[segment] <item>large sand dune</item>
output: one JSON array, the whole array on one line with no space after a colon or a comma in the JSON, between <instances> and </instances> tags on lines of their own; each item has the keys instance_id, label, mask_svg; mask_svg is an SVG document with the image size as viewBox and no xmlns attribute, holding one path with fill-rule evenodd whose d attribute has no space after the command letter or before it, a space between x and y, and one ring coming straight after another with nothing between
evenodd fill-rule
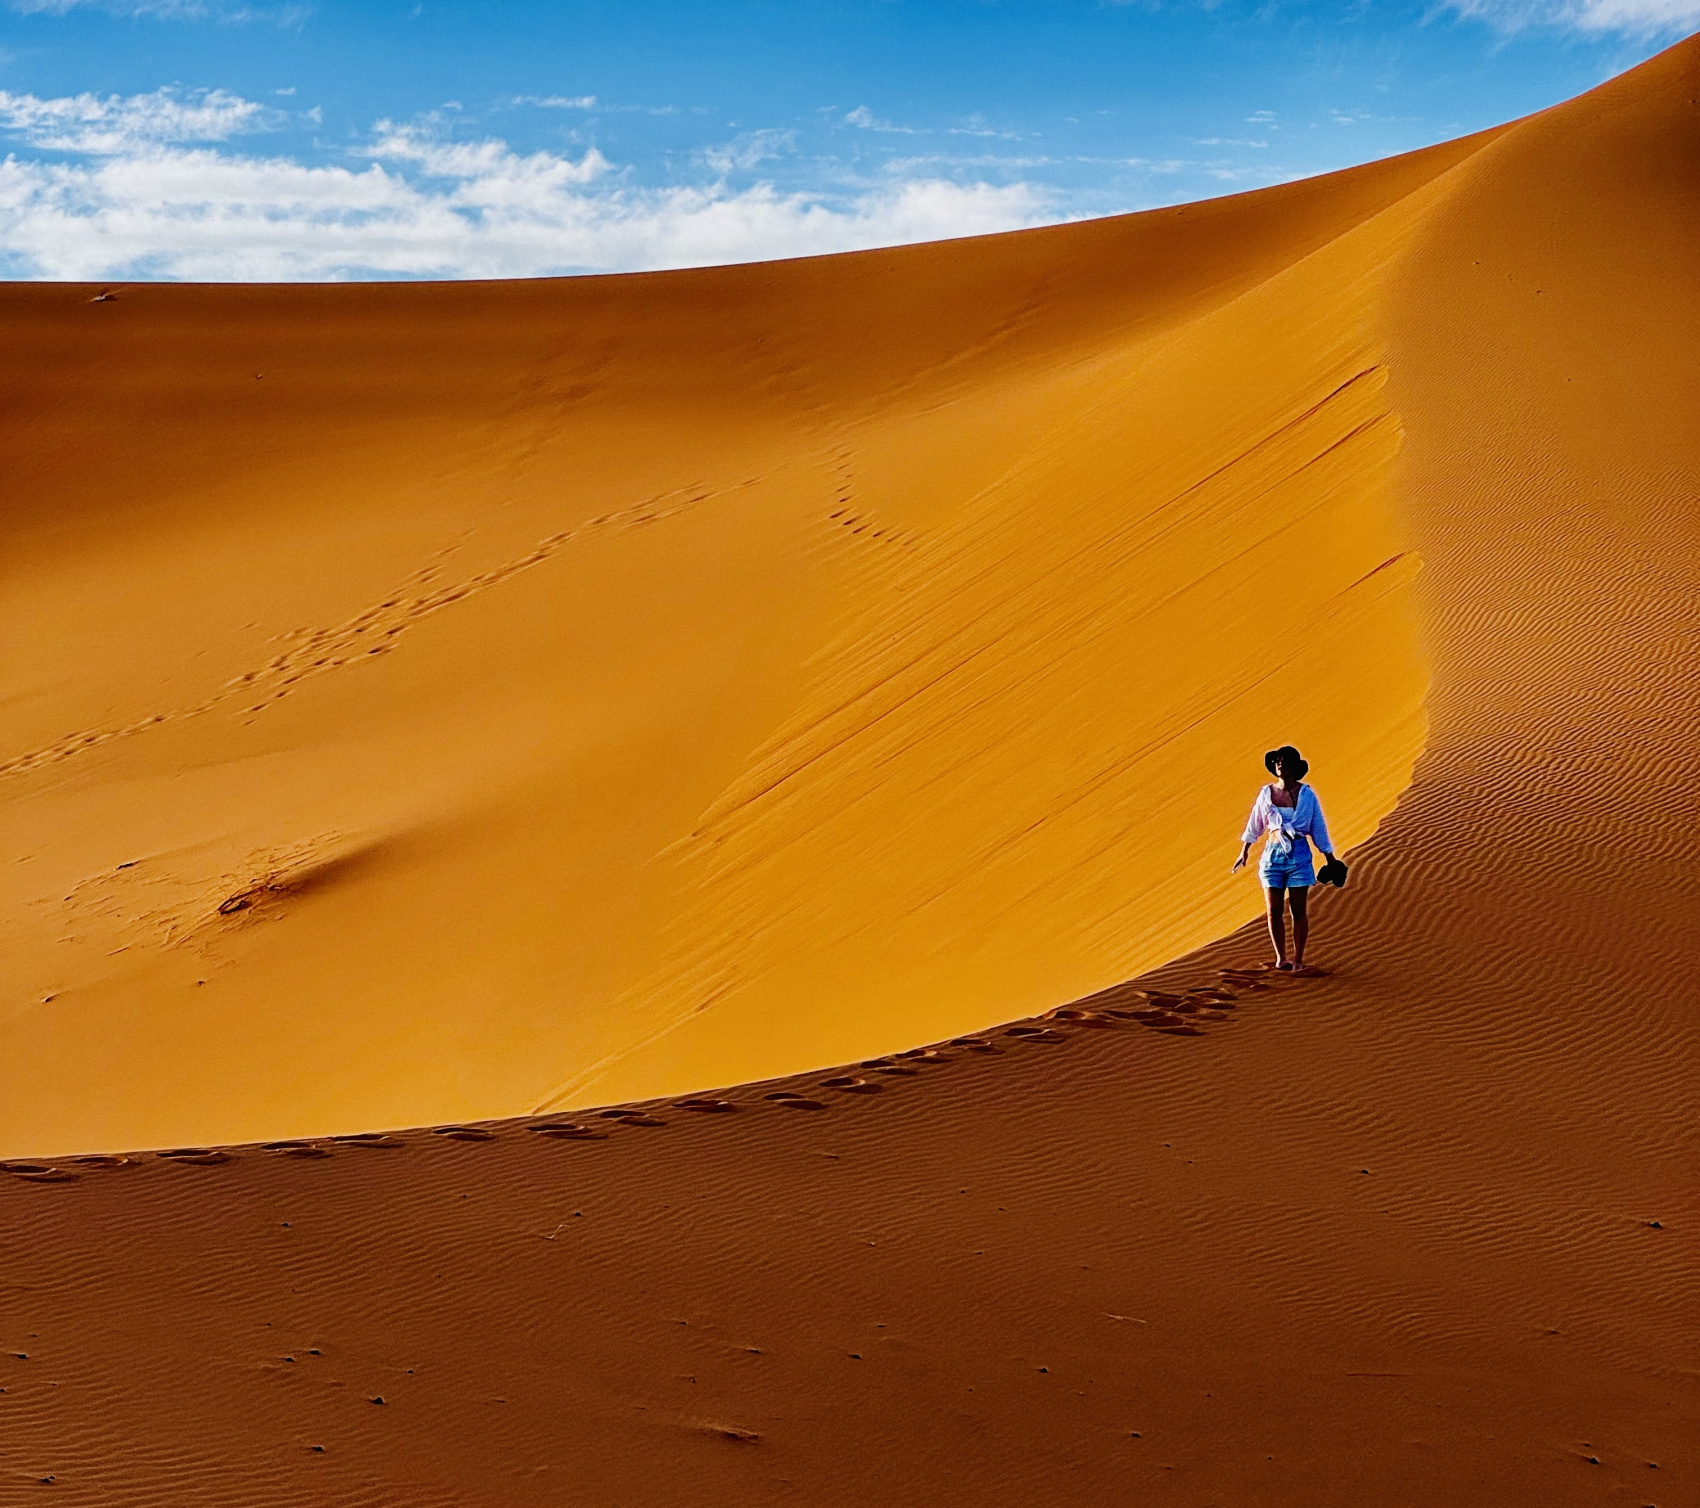
<instances>
[{"instance_id":1,"label":"large sand dune","mask_svg":"<svg viewBox=\"0 0 1700 1508\"><path fill-rule=\"evenodd\" d=\"M1672 1504L1695 1501L1694 1026L1700 909L1689 814L1699 773L1700 46L1690 41L1585 97L1507 128L1348 173L1201 206L1004 237L750 268L528 284L281 288L7 286L0 374L7 519L6 980L0 1199L0 1478L6 1493L92 1503L693 1503ZM1244 980L1156 1013L1133 990L1196 991L1260 955L1255 880L1226 873L1264 747L1301 744L1355 875L1317 905L1317 980ZM280 1149L233 1144L478 1118L488 1131ZM76 1163L72 1154L188 1142L228 1152ZM723 1114L673 1107L681 1093L736 1083ZM569 1107L661 1098L635 1125ZM1086 997L1040 1036L997 1024ZM536 1110L599 1127L596 1140L539 1134ZM985 1028L988 1046L879 1057Z\"/></svg>"}]
</instances>

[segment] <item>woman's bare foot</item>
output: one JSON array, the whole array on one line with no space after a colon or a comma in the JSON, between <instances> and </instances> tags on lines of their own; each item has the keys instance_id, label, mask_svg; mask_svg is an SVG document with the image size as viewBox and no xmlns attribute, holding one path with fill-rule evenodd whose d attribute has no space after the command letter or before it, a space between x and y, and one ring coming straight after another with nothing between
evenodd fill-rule
<instances>
[{"instance_id":1,"label":"woman's bare foot","mask_svg":"<svg viewBox=\"0 0 1700 1508\"><path fill-rule=\"evenodd\" d=\"M1276 970L1286 972L1294 971L1295 967L1294 963L1284 960L1279 960L1274 966Z\"/></svg>"}]
</instances>

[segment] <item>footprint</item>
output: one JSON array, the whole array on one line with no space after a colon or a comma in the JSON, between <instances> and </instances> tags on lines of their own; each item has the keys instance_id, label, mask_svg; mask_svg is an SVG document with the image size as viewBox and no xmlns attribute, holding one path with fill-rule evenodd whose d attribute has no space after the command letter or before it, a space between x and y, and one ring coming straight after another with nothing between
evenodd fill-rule
<instances>
[{"instance_id":1,"label":"footprint","mask_svg":"<svg viewBox=\"0 0 1700 1508\"><path fill-rule=\"evenodd\" d=\"M476 1142L487 1142L495 1139L495 1133L482 1127L452 1125L432 1128L432 1134L453 1139Z\"/></svg>"},{"instance_id":2,"label":"footprint","mask_svg":"<svg viewBox=\"0 0 1700 1508\"><path fill-rule=\"evenodd\" d=\"M113 1154L86 1154L69 1159L73 1164L85 1167L114 1167L132 1165L129 1157Z\"/></svg>"},{"instance_id":3,"label":"footprint","mask_svg":"<svg viewBox=\"0 0 1700 1508\"><path fill-rule=\"evenodd\" d=\"M599 1118L616 1121L622 1124L641 1126L662 1126L666 1123L641 1110L625 1108L615 1108L598 1112Z\"/></svg>"},{"instance_id":4,"label":"footprint","mask_svg":"<svg viewBox=\"0 0 1700 1508\"><path fill-rule=\"evenodd\" d=\"M1017 1040L1055 1044L1064 1042L1068 1039L1061 1033L1041 1026L1014 1026L1006 1030L1003 1035Z\"/></svg>"},{"instance_id":5,"label":"footprint","mask_svg":"<svg viewBox=\"0 0 1700 1508\"><path fill-rule=\"evenodd\" d=\"M907 1050L897 1053L895 1058L904 1062L912 1062L948 1063L952 1058L935 1048L928 1047Z\"/></svg>"},{"instance_id":6,"label":"footprint","mask_svg":"<svg viewBox=\"0 0 1700 1508\"><path fill-rule=\"evenodd\" d=\"M15 1162L2 1165L5 1170L20 1180L41 1183L60 1183L77 1181L80 1175L51 1165L31 1162Z\"/></svg>"},{"instance_id":7,"label":"footprint","mask_svg":"<svg viewBox=\"0 0 1700 1508\"><path fill-rule=\"evenodd\" d=\"M863 1064L874 1072L890 1077L919 1077L919 1070L907 1066L895 1064L875 1064Z\"/></svg>"},{"instance_id":8,"label":"footprint","mask_svg":"<svg viewBox=\"0 0 1700 1508\"><path fill-rule=\"evenodd\" d=\"M882 1092L883 1086L853 1075L842 1075L821 1082L820 1087L835 1089L845 1093L872 1094Z\"/></svg>"},{"instance_id":9,"label":"footprint","mask_svg":"<svg viewBox=\"0 0 1700 1508\"><path fill-rule=\"evenodd\" d=\"M961 1047L971 1051L985 1053L994 1053L1002 1050L987 1039L969 1036L951 1039L949 1045Z\"/></svg>"},{"instance_id":10,"label":"footprint","mask_svg":"<svg viewBox=\"0 0 1700 1508\"><path fill-rule=\"evenodd\" d=\"M278 1152L287 1155L306 1158L325 1158L331 1155L329 1150L314 1143L305 1141L283 1141L263 1144L263 1149Z\"/></svg>"},{"instance_id":11,"label":"footprint","mask_svg":"<svg viewBox=\"0 0 1700 1508\"><path fill-rule=\"evenodd\" d=\"M690 1098L675 1103L674 1108L701 1113L733 1113L737 1108L733 1103L722 1099L702 1098Z\"/></svg>"},{"instance_id":12,"label":"footprint","mask_svg":"<svg viewBox=\"0 0 1700 1508\"><path fill-rule=\"evenodd\" d=\"M608 1139L605 1132L577 1123L550 1123L529 1128L534 1132L551 1139L573 1140L582 1141Z\"/></svg>"},{"instance_id":13,"label":"footprint","mask_svg":"<svg viewBox=\"0 0 1700 1508\"><path fill-rule=\"evenodd\" d=\"M775 1092L764 1097L782 1108L790 1108L802 1110L824 1110L826 1107L824 1103L789 1092Z\"/></svg>"},{"instance_id":14,"label":"footprint","mask_svg":"<svg viewBox=\"0 0 1700 1508\"><path fill-rule=\"evenodd\" d=\"M229 1154L217 1150L201 1148L180 1148L159 1151L155 1154L158 1158L178 1163L200 1166L209 1166L222 1164L231 1160Z\"/></svg>"},{"instance_id":15,"label":"footprint","mask_svg":"<svg viewBox=\"0 0 1700 1508\"><path fill-rule=\"evenodd\" d=\"M388 1148L397 1148L404 1144L398 1139L385 1133L354 1133L334 1136L329 1139L336 1144L357 1147Z\"/></svg>"},{"instance_id":16,"label":"footprint","mask_svg":"<svg viewBox=\"0 0 1700 1508\"><path fill-rule=\"evenodd\" d=\"M1113 1029L1118 1023L1106 1013L1069 1008L1064 1008L1049 1013L1048 1019L1075 1024L1083 1027L1101 1029Z\"/></svg>"}]
</instances>

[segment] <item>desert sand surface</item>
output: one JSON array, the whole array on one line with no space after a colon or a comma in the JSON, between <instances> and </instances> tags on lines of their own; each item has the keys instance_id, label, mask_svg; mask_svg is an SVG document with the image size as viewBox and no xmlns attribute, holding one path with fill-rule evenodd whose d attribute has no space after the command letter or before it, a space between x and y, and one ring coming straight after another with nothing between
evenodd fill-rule
<instances>
[{"instance_id":1,"label":"desert sand surface","mask_svg":"<svg viewBox=\"0 0 1700 1508\"><path fill-rule=\"evenodd\" d=\"M1694 1122L1700 915L1692 811L1700 770L1700 43L1689 41L1579 99L1495 131L1333 176L1171 211L889 252L682 273L502 285L0 287L0 455L7 480L4 1099L0 1136L0 1499L98 1504L1691 1504L1700 1500ZM1256 879L1227 873L1267 746L1302 746L1354 876L1315 904L1314 979L1262 974Z\"/></svg>"}]
</instances>

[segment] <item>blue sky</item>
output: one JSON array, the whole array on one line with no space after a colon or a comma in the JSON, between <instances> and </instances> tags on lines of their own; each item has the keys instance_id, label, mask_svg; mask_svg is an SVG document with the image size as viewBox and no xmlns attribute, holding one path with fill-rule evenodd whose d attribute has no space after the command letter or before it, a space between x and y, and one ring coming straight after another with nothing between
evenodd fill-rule
<instances>
[{"instance_id":1,"label":"blue sky","mask_svg":"<svg viewBox=\"0 0 1700 1508\"><path fill-rule=\"evenodd\" d=\"M1700 24L1700 0L1232 0L1114 4L1077 0L721 0L717 3L275 3L265 0L0 0L0 274L10 277L252 279L504 276L652 268L808 254L1114 213L1250 189L1415 148L1554 104L1638 62Z\"/></svg>"}]
</instances>

